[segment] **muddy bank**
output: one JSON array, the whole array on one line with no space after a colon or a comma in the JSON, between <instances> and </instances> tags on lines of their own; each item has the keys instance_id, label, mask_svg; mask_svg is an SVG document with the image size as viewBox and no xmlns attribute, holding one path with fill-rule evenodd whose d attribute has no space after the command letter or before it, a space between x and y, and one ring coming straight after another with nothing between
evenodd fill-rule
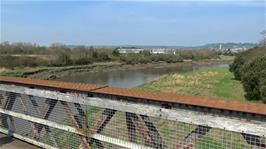
<instances>
[{"instance_id":1,"label":"muddy bank","mask_svg":"<svg viewBox=\"0 0 266 149\"><path fill-rule=\"evenodd\" d=\"M129 65L121 63L102 63L94 64L83 66L78 66L60 67L56 67L44 68L36 70L26 71L18 75L22 75L20 77L36 78L41 79L48 79L50 80L59 79L66 76L73 76L79 74L91 73L96 72L104 72L130 70L144 69L142 70L149 69L172 68L175 67L177 68L182 67L189 67L206 65L219 64L227 64L231 63L231 61L219 60L205 60L201 61L187 61L180 63L168 63L162 62L145 64L141 64Z\"/></svg>"}]
</instances>

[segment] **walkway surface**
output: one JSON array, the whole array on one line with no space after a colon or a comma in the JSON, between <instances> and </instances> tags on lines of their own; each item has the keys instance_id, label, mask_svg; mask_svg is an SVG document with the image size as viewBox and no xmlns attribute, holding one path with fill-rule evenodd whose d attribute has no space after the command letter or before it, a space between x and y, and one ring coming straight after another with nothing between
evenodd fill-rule
<instances>
[{"instance_id":1,"label":"walkway surface","mask_svg":"<svg viewBox=\"0 0 266 149\"><path fill-rule=\"evenodd\" d=\"M17 139L10 137L9 137L5 134L0 133L0 149L38 149L38 147L32 145Z\"/></svg>"}]
</instances>

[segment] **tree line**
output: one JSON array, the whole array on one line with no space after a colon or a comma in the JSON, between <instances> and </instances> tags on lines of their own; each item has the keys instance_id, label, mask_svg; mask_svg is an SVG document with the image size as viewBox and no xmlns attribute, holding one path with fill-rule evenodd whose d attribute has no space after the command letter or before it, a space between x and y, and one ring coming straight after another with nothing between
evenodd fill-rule
<instances>
[{"instance_id":1,"label":"tree line","mask_svg":"<svg viewBox=\"0 0 266 149\"><path fill-rule=\"evenodd\" d=\"M230 66L230 71L234 73L235 79L240 80L242 82L244 89L246 93L246 98L250 100L260 100L266 103L266 47L265 45L261 45L258 47L256 47L248 50L239 54L235 57L234 61Z\"/></svg>"},{"instance_id":2,"label":"tree line","mask_svg":"<svg viewBox=\"0 0 266 149\"><path fill-rule=\"evenodd\" d=\"M143 51L139 53L130 53L122 54L116 49L97 48L93 47L78 46L73 48L68 47L59 43L55 43L48 47L42 46L36 44L26 43L14 43L4 42L0 44L0 67L13 68L18 67L22 67L57 66L85 65L97 62L107 62L114 61L121 62L127 64L141 64L157 62L164 62L171 63L182 62L186 59L194 60L211 59L215 59L219 58L219 54L217 52L209 50L176 50L176 54L153 54L148 51Z\"/></svg>"}]
</instances>

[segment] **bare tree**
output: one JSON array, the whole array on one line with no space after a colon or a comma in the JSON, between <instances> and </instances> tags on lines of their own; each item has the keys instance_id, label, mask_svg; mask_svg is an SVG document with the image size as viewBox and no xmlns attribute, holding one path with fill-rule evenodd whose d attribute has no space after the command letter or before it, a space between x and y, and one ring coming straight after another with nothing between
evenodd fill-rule
<instances>
[{"instance_id":1,"label":"bare tree","mask_svg":"<svg viewBox=\"0 0 266 149\"><path fill-rule=\"evenodd\" d=\"M260 33L263 37L264 38L260 41L259 45L262 46L266 46L266 30L264 30Z\"/></svg>"}]
</instances>

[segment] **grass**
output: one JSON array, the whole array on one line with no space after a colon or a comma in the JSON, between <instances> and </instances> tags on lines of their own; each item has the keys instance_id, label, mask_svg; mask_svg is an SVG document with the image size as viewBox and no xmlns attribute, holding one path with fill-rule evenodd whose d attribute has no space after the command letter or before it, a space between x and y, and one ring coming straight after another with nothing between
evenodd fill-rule
<instances>
[{"instance_id":1,"label":"grass","mask_svg":"<svg viewBox=\"0 0 266 149\"><path fill-rule=\"evenodd\" d=\"M48 75L52 75L55 73L60 73L71 70L76 70L76 71L84 69L87 70L89 70L99 66L105 66L107 67L115 65L119 65L121 63L109 62L100 62L102 63L97 63L85 65L68 66L56 67L30 67L20 68L16 68L12 70L9 70L4 68L0 68L0 75L18 77L28 77L28 76L44 72L45 74L45 71Z\"/></svg>"},{"instance_id":2,"label":"grass","mask_svg":"<svg viewBox=\"0 0 266 149\"><path fill-rule=\"evenodd\" d=\"M229 61L233 61L235 57L236 56L230 56L224 55L220 55L220 59L222 60Z\"/></svg>"},{"instance_id":3,"label":"grass","mask_svg":"<svg viewBox=\"0 0 266 149\"><path fill-rule=\"evenodd\" d=\"M217 97L225 99L245 100L244 93L245 95L242 85L240 81L235 80L233 74L229 71L227 67L216 67L214 68L205 68L183 73L180 73L165 75L156 80L149 82L138 87L139 89L144 90L148 90L168 92L177 93L185 95L202 96L206 96Z\"/></svg>"}]
</instances>

